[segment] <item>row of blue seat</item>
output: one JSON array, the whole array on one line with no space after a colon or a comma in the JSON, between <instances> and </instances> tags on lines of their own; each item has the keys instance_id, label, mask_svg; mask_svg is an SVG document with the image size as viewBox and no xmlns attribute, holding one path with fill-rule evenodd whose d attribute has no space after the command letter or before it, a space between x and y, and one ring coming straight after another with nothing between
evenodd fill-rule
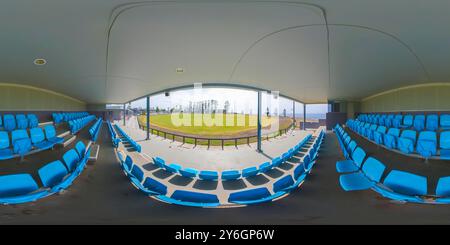
<instances>
[{"instance_id":1,"label":"row of blue seat","mask_svg":"<svg viewBox=\"0 0 450 245\"><path fill-rule=\"evenodd\" d=\"M102 118L99 118L95 123L89 130L89 132L91 137L91 141L96 142L97 139L100 131L101 130L101 126L103 121Z\"/></svg>"},{"instance_id":2,"label":"row of blue seat","mask_svg":"<svg viewBox=\"0 0 450 245\"><path fill-rule=\"evenodd\" d=\"M76 119L88 116L90 114L87 112L65 112L61 113L52 113L53 121L57 124L64 122L67 122Z\"/></svg>"},{"instance_id":3,"label":"row of blue seat","mask_svg":"<svg viewBox=\"0 0 450 245\"><path fill-rule=\"evenodd\" d=\"M121 142L125 142L131 145L136 151L140 153L141 151L141 146L137 143L127 134L116 124L114 125L121 137L122 137Z\"/></svg>"},{"instance_id":4,"label":"row of blue seat","mask_svg":"<svg viewBox=\"0 0 450 245\"><path fill-rule=\"evenodd\" d=\"M275 158L270 162L265 162L257 166L249 167L242 170L226 170L221 172L221 180L236 180L242 177L243 178L252 177L266 172L280 165L296 154L311 137L310 133L309 135L300 142L295 146L281 156ZM154 157L153 160L154 164L160 168L164 169L171 173L178 174L184 177L191 178L198 178L204 180L219 180L219 174L217 171L205 170L200 171L196 169L192 168L184 168L180 165L176 163L167 164L163 158L159 157Z\"/></svg>"},{"instance_id":5,"label":"row of blue seat","mask_svg":"<svg viewBox=\"0 0 450 245\"><path fill-rule=\"evenodd\" d=\"M114 148L117 148L119 144L121 141L117 136L117 135L110 121L108 119L107 123L108 127L111 137L112 144Z\"/></svg>"},{"instance_id":6,"label":"row of blue seat","mask_svg":"<svg viewBox=\"0 0 450 245\"><path fill-rule=\"evenodd\" d=\"M450 114L443 114L439 116L436 114L431 114L427 115L421 114L415 115L409 114L405 115L397 114L360 114L357 118L359 121L382 126L398 128L413 128L417 131L427 130L428 131L436 131L439 129L443 130L450 129Z\"/></svg>"},{"instance_id":7,"label":"row of blue seat","mask_svg":"<svg viewBox=\"0 0 450 245\"><path fill-rule=\"evenodd\" d=\"M356 142L349 136L341 126L337 125L334 129L344 156L348 160L339 161L335 164L337 172L342 174L339 179L341 187L346 191L364 190L371 189L377 192L383 196L398 201L420 203L445 203L450 204L450 177L443 177L439 179L434 196L428 195L427 184L427 179L426 177L399 170L391 170L387 176L381 181L383 175L385 171L386 167L382 162L375 158L367 155L362 148L357 146Z\"/></svg>"},{"instance_id":8,"label":"row of blue seat","mask_svg":"<svg viewBox=\"0 0 450 245\"><path fill-rule=\"evenodd\" d=\"M13 158L19 156L23 156L31 151L33 148L39 150L44 150L52 148L56 144L62 143L64 139L56 136L56 131L53 125L46 125L43 130L42 128L38 127L30 129L30 133L31 139L29 136L27 130L22 129L11 131L11 142L9 138L8 132L4 131L0 131L0 160L4 160Z\"/></svg>"},{"instance_id":9,"label":"row of blue seat","mask_svg":"<svg viewBox=\"0 0 450 245\"><path fill-rule=\"evenodd\" d=\"M450 160L450 131L443 131L439 133L439 144L438 146L437 133L434 131L420 131L417 138L417 131L408 129L400 131L398 128L390 128L388 129L384 126L378 126L374 124L364 123L357 120L349 119L346 124L350 129L362 136L380 145L383 145L389 149L396 149L405 154L412 154L417 152L420 155L425 158L429 158L435 156L440 156L440 159Z\"/></svg>"},{"instance_id":10,"label":"row of blue seat","mask_svg":"<svg viewBox=\"0 0 450 245\"><path fill-rule=\"evenodd\" d=\"M34 114L27 114L26 116L23 114L16 114L15 116L12 114L5 114L2 122L2 118L0 115L0 126L3 126L4 130L8 131L12 131L16 129L24 129L38 127L39 123L39 121L36 115Z\"/></svg>"},{"instance_id":11,"label":"row of blue seat","mask_svg":"<svg viewBox=\"0 0 450 245\"><path fill-rule=\"evenodd\" d=\"M49 163L45 165L38 170L38 174L43 185L41 189L31 175L27 173L4 175L0 176L0 204L16 204L36 201L36 200L59 192L69 187L75 179L83 170L90 154L90 148L86 149L85 145L80 140L75 146L75 148L68 151L63 155L63 161L57 160Z\"/></svg>"},{"instance_id":12,"label":"row of blue seat","mask_svg":"<svg viewBox=\"0 0 450 245\"><path fill-rule=\"evenodd\" d=\"M149 177L144 177L144 173L140 166L133 164L132 158L128 156L124 157L119 151L118 154L122 169L133 185L147 195L154 196L160 200L168 203L196 207L215 207L221 205L217 195L209 193L204 193L182 190L175 190L170 197L167 194L167 186L153 178ZM238 191L230 194L228 198L228 203L233 204L246 205L272 201L273 200L286 194L290 191L297 188L304 180L306 176L310 171L315 162L318 155L318 151L323 140L324 134L322 131L315 141L309 152L304 159L295 169L293 175L286 175L275 182L272 187L272 194L266 187L262 187L248 190Z\"/></svg>"},{"instance_id":13,"label":"row of blue seat","mask_svg":"<svg viewBox=\"0 0 450 245\"><path fill-rule=\"evenodd\" d=\"M68 121L69 127L72 134L76 134L88 124L96 118L94 115L89 115L81 118L75 119Z\"/></svg>"}]
</instances>

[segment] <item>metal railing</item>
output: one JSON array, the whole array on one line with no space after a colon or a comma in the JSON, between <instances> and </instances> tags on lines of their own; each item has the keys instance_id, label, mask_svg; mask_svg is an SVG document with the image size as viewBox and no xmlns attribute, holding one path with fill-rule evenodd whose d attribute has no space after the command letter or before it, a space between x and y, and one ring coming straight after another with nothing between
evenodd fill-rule
<instances>
[{"instance_id":1,"label":"metal railing","mask_svg":"<svg viewBox=\"0 0 450 245\"><path fill-rule=\"evenodd\" d=\"M244 136L240 137L229 137L217 138L199 137L164 131L163 130L150 127L150 134L159 136L165 139L170 139L174 142L176 141L190 144L194 144L194 148L198 145L207 145L208 149L212 146L221 146L223 150L225 145L226 146L234 145L236 147L244 144L251 145L249 144L257 141L257 135ZM294 123L291 123L288 127L266 134L262 135L262 140L268 140L272 138L275 138L284 134L287 134L287 132L295 127ZM139 128L145 131L147 128L139 123ZM219 144L213 144L218 143Z\"/></svg>"}]
</instances>

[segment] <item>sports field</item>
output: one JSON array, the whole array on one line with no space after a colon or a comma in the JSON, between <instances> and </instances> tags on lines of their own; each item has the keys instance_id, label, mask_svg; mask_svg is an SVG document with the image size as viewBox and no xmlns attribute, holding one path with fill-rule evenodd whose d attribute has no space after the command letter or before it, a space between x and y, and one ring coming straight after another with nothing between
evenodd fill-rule
<instances>
[{"instance_id":1,"label":"sports field","mask_svg":"<svg viewBox=\"0 0 450 245\"><path fill-rule=\"evenodd\" d=\"M184 120L180 119L178 122L173 120L171 114L150 115L150 124L152 128L168 132L201 137L210 137L214 138L227 137L242 137L256 134L256 123L257 119L256 115L234 115L236 114L216 115L206 114L202 116L201 114L184 114L189 118ZM279 129L287 128L292 123L292 119L262 116L262 127L268 129L271 124L275 124L277 119L279 121ZM141 114L138 118L139 124L145 128L146 122L146 116ZM215 121L215 123L208 123L208 121Z\"/></svg>"}]
</instances>

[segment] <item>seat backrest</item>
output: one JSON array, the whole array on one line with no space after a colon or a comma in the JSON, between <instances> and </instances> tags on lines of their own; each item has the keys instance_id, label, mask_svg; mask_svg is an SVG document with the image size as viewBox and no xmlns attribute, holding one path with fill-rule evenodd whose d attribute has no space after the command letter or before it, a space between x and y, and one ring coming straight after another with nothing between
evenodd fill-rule
<instances>
[{"instance_id":1,"label":"seat backrest","mask_svg":"<svg viewBox=\"0 0 450 245\"><path fill-rule=\"evenodd\" d=\"M417 140L416 139L417 135L416 131L412 130L406 130L402 131L402 132L400 137L403 138L411 139L413 141Z\"/></svg>"},{"instance_id":2,"label":"seat backrest","mask_svg":"<svg viewBox=\"0 0 450 245\"><path fill-rule=\"evenodd\" d=\"M440 133L440 148L443 149L450 149L450 131L445 131Z\"/></svg>"},{"instance_id":3,"label":"seat backrest","mask_svg":"<svg viewBox=\"0 0 450 245\"><path fill-rule=\"evenodd\" d=\"M363 166L362 165L362 170L365 175L371 180L375 182L380 182L380 180L383 174L386 167L385 166L385 165L378 160L372 157L368 157Z\"/></svg>"},{"instance_id":4,"label":"seat backrest","mask_svg":"<svg viewBox=\"0 0 450 245\"><path fill-rule=\"evenodd\" d=\"M172 194L171 198L181 201L197 203L219 203L219 201L216 195L212 194L194 192L181 190L177 190Z\"/></svg>"},{"instance_id":5,"label":"seat backrest","mask_svg":"<svg viewBox=\"0 0 450 245\"><path fill-rule=\"evenodd\" d=\"M85 150L86 152L86 147L82 141L78 141L75 146L75 148L78 153L80 157L80 158L84 158Z\"/></svg>"},{"instance_id":6,"label":"seat backrest","mask_svg":"<svg viewBox=\"0 0 450 245\"><path fill-rule=\"evenodd\" d=\"M440 117L440 123L441 127L450 127L450 114L442 114Z\"/></svg>"},{"instance_id":7,"label":"seat backrest","mask_svg":"<svg viewBox=\"0 0 450 245\"><path fill-rule=\"evenodd\" d=\"M382 134L386 133L387 128L385 126L381 126L379 127L378 127L376 131L380 133L384 133Z\"/></svg>"},{"instance_id":8,"label":"seat backrest","mask_svg":"<svg viewBox=\"0 0 450 245\"><path fill-rule=\"evenodd\" d=\"M414 121L425 121L425 115L419 114L421 115L417 115L414 117Z\"/></svg>"},{"instance_id":9,"label":"seat backrest","mask_svg":"<svg viewBox=\"0 0 450 245\"><path fill-rule=\"evenodd\" d=\"M13 144L16 140L21 139L25 139L29 138L28 135L27 131L23 129L18 129L20 130L14 130L11 134L11 140Z\"/></svg>"},{"instance_id":10,"label":"seat backrest","mask_svg":"<svg viewBox=\"0 0 450 245\"><path fill-rule=\"evenodd\" d=\"M422 176L402 171L396 170L392 170L385 179L383 183L395 192L406 195L413 195L411 196L420 195L427 195L427 178Z\"/></svg>"},{"instance_id":11,"label":"seat backrest","mask_svg":"<svg viewBox=\"0 0 450 245\"><path fill-rule=\"evenodd\" d=\"M352 156L353 161L355 162L358 167L360 167L364 160L366 156L366 154L364 150L360 147L357 147L353 153Z\"/></svg>"},{"instance_id":12,"label":"seat backrest","mask_svg":"<svg viewBox=\"0 0 450 245\"><path fill-rule=\"evenodd\" d=\"M250 201L257 200L269 197L271 195L269 191L265 187L261 187L259 188L253 189L236 192L230 194L229 197L229 202L240 201Z\"/></svg>"},{"instance_id":13,"label":"seat backrest","mask_svg":"<svg viewBox=\"0 0 450 245\"><path fill-rule=\"evenodd\" d=\"M72 149L68 151L63 155L63 159L66 166L69 171L69 172L73 171L76 167L80 159L79 158L78 153L74 150L76 149Z\"/></svg>"},{"instance_id":14,"label":"seat backrest","mask_svg":"<svg viewBox=\"0 0 450 245\"><path fill-rule=\"evenodd\" d=\"M10 147L10 143L8 133L5 131L0 131L0 149L5 149Z\"/></svg>"},{"instance_id":15,"label":"seat backrest","mask_svg":"<svg viewBox=\"0 0 450 245\"><path fill-rule=\"evenodd\" d=\"M280 191L282 191L286 189L287 188L291 187L294 183L294 181L291 175L286 175L286 176L276 181L273 185L273 192L276 193Z\"/></svg>"},{"instance_id":16,"label":"seat backrest","mask_svg":"<svg viewBox=\"0 0 450 245\"><path fill-rule=\"evenodd\" d=\"M128 154L125 159L124 166L125 164L130 171L133 165L133 161L132 159Z\"/></svg>"},{"instance_id":17,"label":"seat backrest","mask_svg":"<svg viewBox=\"0 0 450 245\"><path fill-rule=\"evenodd\" d=\"M348 150L350 154L354 151L357 146L356 142L353 140L349 143Z\"/></svg>"},{"instance_id":18,"label":"seat backrest","mask_svg":"<svg viewBox=\"0 0 450 245\"><path fill-rule=\"evenodd\" d=\"M13 174L7 175L0 176L0 197L11 197L23 195L35 191L39 188L37 184L30 174Z\"/></svg>"},{"instance_id":19,"label":"seat backrest","mask_svg":"<svg viewBox=\"0 0 450 245\"><path fill-rule=\"evenodd\" d=\"M427 115L426 120L426 129L429 130L436 130L438 127L438 119L439 121L438 115L434 114L429 114L431 115Z\"/></svg>"},{"instance_id":20,"label":"seat backrest","mask_svg":"<svg viewBox=\"0 0 450 245\"><path fill-rule=\"evenodd\" d=\"M405 114L403 121L404 124L407 125L412 125L413 123L413 116L410 114L406 115Z\"/></svg>"},{"instance_id":21,"label":"seat backrest","mask_svg":"<svg viewBox=\"0 0 450 245\"><path fill-rule=\"evenodd\" d=\"M400 130L397 128L389 128L388 132L386 133L389 135L396 136L394 137L399 137L400 133Z\"/></svg>"},{"instance_id":22,"label":"seat backrest","mask_svg":"<svg viewBox=\"0 0 450 245\"><path fill-rule=\"evenodd\" d=\"M61 161L57 160L47 164L39 169L38 172L39 175L44 187L52 187L61 182L63 179L68 173L66 169L66 168Z\"/></svg>"},{"instance_id":23,"label":"seat backrest","mask_svg":"<svg viewBox=\"0 0 450 245\"><path fill-rule=\"evenodd\" d=\"M370 127L370 130L376 130L378 126L376 124L372 124Z\"/></svg>"},{"instance_id":24,"label":"seat backrest","mask_svg":"<svg viewBox=\"0 0 450 245\"><path fill-rule=\"evenodd\" d=\"M44 133L42 129L38 127L34 128L31 128L30 131L30 135L32 143L38 143L44 141L45 139Z\"/></svg>"},{"instance_id":25,"label":"seat backrest","mask_svg":"<svg viewBox=\"0 0 450 245\"><path fill-rule=\"evenodd\" d=\"M132 175L141 182L143 181L144 173L142 169L137 165L135 165L137 164L133 165L131 172Z\"/></svg>"},{"instance_id":26,"label":"seat backrest","mask_svg":"<svg viewBox=\"0 0 450 245\"><path fill-rule=\"evenodd\" d=\"M143 186L149 190L160 194L162 195L166 195L167 193L167 186L152 178L148 177L146 177L145 182L144 180Z\"/></svg>"},{"instance_id":27,"label":"seat backrest","mask_svg":"<svg viewBox=\"0 0 450 245\"><path fill-rule=\"evenodd\" d=\"M448 177L441 177L438 181L437 187L436 188L436 192L435 194L440 197L450 197L450 176L446 176Z\"/></svg>"},{"instance_id":28,"label":"seat backrest","mask_svg":"<svg viewBox=\"0 0 450 245\"><path fill-rule=\"evenodd\" d=\"M45 134L47 139L49 139L55 137L56 137L56 131L54 126L52 125L46 125L44 128Z\"/></svg>"},{"instance_id":29,"label":"seat backrest","mask_svg":"<svg viewBox=\"0 0 450 245\"><path fill-rule=\"evenodd\" d=\"M423 140L437 142L437 139L436 132L432 131L421 131L419 135L418 140Z\"/></svg>"},{"instance_id":30,"label":"seat backrest","mask_svg":"<svg viewBox=\"0 0 450 245\"><path fill-rule=\"evenodd\" d=\"M400 114L396 114L398 115L395 115L394 119L397 120L402 120L403 116Z\"/></svg>"}]
</instances>

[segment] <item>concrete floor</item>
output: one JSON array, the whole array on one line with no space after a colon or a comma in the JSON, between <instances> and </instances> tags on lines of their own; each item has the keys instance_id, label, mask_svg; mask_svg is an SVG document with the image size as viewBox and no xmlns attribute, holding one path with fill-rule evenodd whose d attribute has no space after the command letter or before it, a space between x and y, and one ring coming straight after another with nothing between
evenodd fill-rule
<instances>
[{"instance_id":1,"label":"concrete floor","mask_svg":"<svg viewBox=\"0 0 450 245\"><path fill-rule=\"evenodd\" d=\"M97 141L102 145L97 162L89 165L87 169L77 178L71 188L61 195L55 195L30 204L0 207L0 224L450 224L450 207L445 205L397 204L383 198L372 191L346 192L341 189L338 182L338 175L335 170L335 162L344 159L339 151L336 137L331 133L327 133L319 159L312 173L300 189L294 191L288 196L275 202L241 208L223 209L203 209L164 204L147 197L133 187L121 171L110 142L108 131L105 124Z\"/></svg>"}]
</instances>

